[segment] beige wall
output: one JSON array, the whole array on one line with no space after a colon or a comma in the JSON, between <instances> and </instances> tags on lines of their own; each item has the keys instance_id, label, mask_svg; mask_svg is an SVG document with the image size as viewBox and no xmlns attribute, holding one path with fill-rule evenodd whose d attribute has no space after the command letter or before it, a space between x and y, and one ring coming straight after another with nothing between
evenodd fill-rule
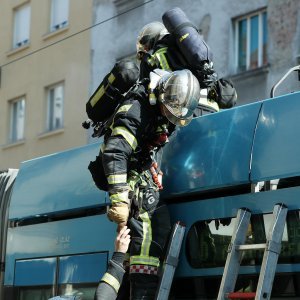
<instances>
[{"instance_id":1,"label":"beige wall","mask_svg":"<svg viewBox=\"0 0 300 300\"><path fill-rule=\"evenodd\" d=\"M13 0L1 0L0 17L0 54L1 76L0 99L0 169L4 169L9 167L18 168L21 161L86 144L87 139L85 130L81 126L81 122L86 119L85 106L89 93L90 69L90 30L86 30L78 34L75 34L91 26L92 22L92 0L70 0L69 17L69 23L68 27L54 34L49 34L50 12L50 0L33 0L29 1ZM46 111L46 87L63 81L65 85L64 96L64 128L50 133L45 133ZM31 11L30 45L24 49L12 50L13 9L27 2L31 3ZM25 123L25 138L24 142L13 144L8 144L9 124L9 101L17 98L24 95L26 100Z\"/></svg>"}]
</instances>

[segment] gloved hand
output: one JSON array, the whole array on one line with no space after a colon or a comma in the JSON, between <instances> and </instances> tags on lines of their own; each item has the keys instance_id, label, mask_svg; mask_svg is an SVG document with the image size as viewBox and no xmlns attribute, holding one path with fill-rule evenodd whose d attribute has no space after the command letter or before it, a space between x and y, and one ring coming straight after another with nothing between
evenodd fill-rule
<instances>
[{"instance_id":1,"label":"gloved hand","mask_svg":"<svg viewBox=\"0 0 300 300\"><path fill-rule=\"evenodd\" d=\"M115 203L108 211L107 215L110 220L118 224L120 223L127 222L129 214L129 207L127 203L119 202L120 203Z\"/></svg>"}]
</instances>

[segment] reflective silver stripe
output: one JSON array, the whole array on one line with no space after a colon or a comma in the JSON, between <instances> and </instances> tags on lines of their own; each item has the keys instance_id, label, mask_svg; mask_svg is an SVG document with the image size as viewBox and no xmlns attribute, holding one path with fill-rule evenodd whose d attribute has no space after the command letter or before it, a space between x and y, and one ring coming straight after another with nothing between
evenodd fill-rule
<instances>
[{"instance_id":1,"label":"reflective silver stripe","mask_svg":"<svg viewBox=\"0 0 300 300\"><path fill-rule=\"evenodd\" d=\"M123 202L128 203L128 191L124 191L124 192L113 194L110 195L110 199L112 204L119 203L119 202Z\"/></svg>"},{"instance_id":2,"label":"reflective silver stripe","mask_svg":"<svg viewBox=\"0 0 300 300\"><path fill-rule=\"evenodd\" d=\"M130 259L130 265L137 264L150 265L154 266L159 267L160 263L159 258L150 256L145 256L139 255L141 256L131 256Z\"/></svg>"},{"instance_id":3,"label":"reflective silver stripe","mask_svg":"<svg viewBox=\"0 0 300 300\"><path fill-rule=\"evenodd\" d=\"M134 135L130 132L124 127L115 127L112 132L111 136L114 136L119 135L123 136L128 143L134 151L136 149L137 145L137 141Z\"/></svg>"},{"instance_id":4,"label":"reflective silver stripe","mask_svg":"<svg viewBox=\"0 0 300 300\"><path fill-rule=\"evenodd\" d=\"M115 277L108 273L105 273L102 278L101 281L105 282L114 288L114 289L118 294L119 287L120 289L120 284L119 282Z\"/></svg>"},{"instance_id":5,"label":"reflective silver stripe","mask_svg":"<svg viewBox=\"0 0 300 300\"><path fill-rule=\"evenodd\" d=\"M108 183L109 184L114 184L127 183L127 174L113 174L115 175L110 175L107 177Z\"/></svg>"}]
</instances>

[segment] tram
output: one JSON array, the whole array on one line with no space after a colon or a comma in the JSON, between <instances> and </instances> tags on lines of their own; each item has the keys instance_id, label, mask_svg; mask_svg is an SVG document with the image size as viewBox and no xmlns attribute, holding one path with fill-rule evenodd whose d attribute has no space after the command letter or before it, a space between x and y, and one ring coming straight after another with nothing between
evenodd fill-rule
<instances>
[{"instance_id":1,"label":"tram","mask_svg":"<svg viewBox=\"0 0 300 300\"><path fill-rule=\"evenodd\" d=\"M216 299L221 280L238 209L243 207L251 211L251 219L246 238L246 244L263 243L270 228L273 208L278 203L283 203L288 209L271 299L300 299L300 141L299 137L300 127L300 93L296 92L196 118L188 126L177 130L175 136L163 150L162 167L164 174L164 189L161 196L167 201L173 222L182 221L187 228L169 299ZM107 194L96 189L87 168L88 164L98 154L100 143L89 145L23 162L19 170L8 170L0 172L1 228L1 299L32 300L46 300L57 295L79 295L81 299L92 300L98 282L104 273L113 250L116 226L105 217L109 201ZM255 291L263 255L262 250L252 250L244 254L235 290L246 291Z\"/></svg>"}]
</instances>

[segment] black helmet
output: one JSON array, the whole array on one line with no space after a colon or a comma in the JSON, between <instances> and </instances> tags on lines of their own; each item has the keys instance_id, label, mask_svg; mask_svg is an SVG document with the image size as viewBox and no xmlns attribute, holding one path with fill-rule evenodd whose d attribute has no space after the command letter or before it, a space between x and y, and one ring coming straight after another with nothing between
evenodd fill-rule
<instances>
[{"instance_id":1,"label":"black helmet","mask_svg":"<svg viewBox=\"0 0 300 300\"><path fill-rule=\"evenodd\" d=\"M190 70L179 70L165 75L159 80L157 89L158 91L158 100L162 105L162 109L163 113L172 124L180 126L185 126L189 124L192 119L194 110L197 106L200 96L200 86L198 81L195 77Z\"/></svg>"},{"instance_id":2,"label":"black helmet","mask_svg":"<svg viewBox=\"0 0 300 300\"><path fill-rule=\"evenodd\" d=\"M157 41L165 35L169 33L163 24L159 22L153 22L148 24L143 27L138 35L136 44L137 52L137 58L141 58L142 54L147 52L153 48Z\"/></svg>"}]
</instances>

